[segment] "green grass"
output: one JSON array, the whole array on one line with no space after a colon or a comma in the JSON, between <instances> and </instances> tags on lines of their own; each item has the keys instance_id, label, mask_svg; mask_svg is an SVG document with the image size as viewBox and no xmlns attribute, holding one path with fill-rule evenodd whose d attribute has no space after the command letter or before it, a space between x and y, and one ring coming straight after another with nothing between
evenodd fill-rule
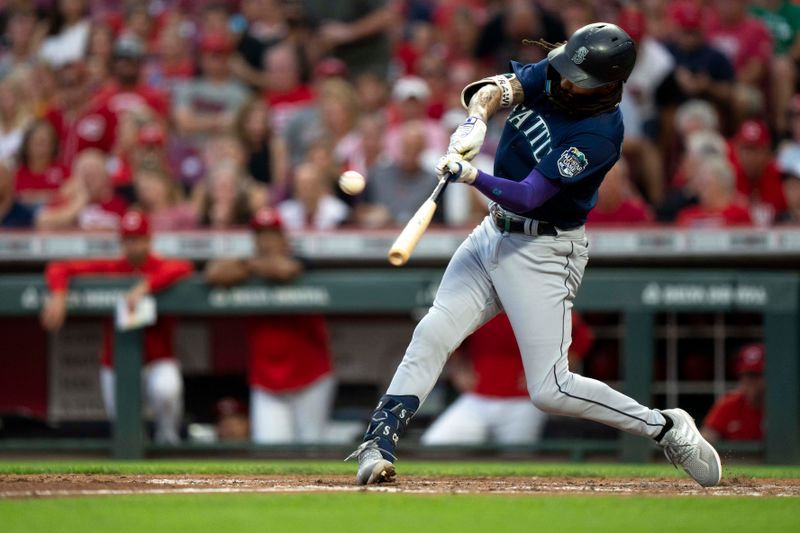
<instances>
[{"instance_id":1,"label":"green grass","mask_svg":"<svg viewBox=\"0 0 800 533\"><path fill-rule=\"evenodd\" d=\"M109 498L58 499L0 501L0 529L5 533L59 532L66 533L111 532L117 533L204 532L344 532L379 531L457 533L482 532L568 532L579 531L604 532L675 531L686 532L787 531L796 530L800 514L800 504L796 498L691 498L539 496L522 497L457 495L429 496L369 493L336 494L212 495L129 496Z\"/></svg>"},{"instance_id":2,"label":"green grass","mask_svg":"<svg viewBox=\"0 0 800 533\"><path fill-rule=\"evenodd\" d=\"M250 475L303 474L320 475L353 474L355 469L354 463L338 461L279 460L248 461L151 460L147 461L108 461L0 461L0 474L65 474L69 473L123 475L213 474ZM397 464L400 475L507 476L566 476L589 477L680 477L684 475L667 464L646 465L574 463L540 463L531 461L495 462L433 462L401 461ZM768 466L736 465L724 468L724 476L800 478L800 466Z\"/></svg>"}]
</instances>

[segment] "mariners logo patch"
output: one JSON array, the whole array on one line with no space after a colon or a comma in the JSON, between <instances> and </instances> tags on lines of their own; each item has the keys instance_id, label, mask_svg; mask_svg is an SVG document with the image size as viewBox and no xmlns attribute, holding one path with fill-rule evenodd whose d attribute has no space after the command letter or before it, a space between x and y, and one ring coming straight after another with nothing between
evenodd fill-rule
<instances>
[{"instance_id":1,"label":"mariners logo patch","mask_svg":"<svg viewBox=\"0 0 800 533\"><path fill-rule=\"evenodd\" d=\"M584 62L588 53L588 49L584 46L580 46L576 51L571 58L572 62L578 65Z\"/></svg>"},{"instance_id":2,"label":"mariners logo patch","mask_svg":"<svg viewBox=\"0 0 800 533\"><path fill-rule=\"evenodd\" d=\"M571 147L562 153L557 162L557 166L560 174L565 177L570 178L574 177L584 170L588 165L588 160L585 155L581 151L574 147Z\"/></svg>"}]
</instances>

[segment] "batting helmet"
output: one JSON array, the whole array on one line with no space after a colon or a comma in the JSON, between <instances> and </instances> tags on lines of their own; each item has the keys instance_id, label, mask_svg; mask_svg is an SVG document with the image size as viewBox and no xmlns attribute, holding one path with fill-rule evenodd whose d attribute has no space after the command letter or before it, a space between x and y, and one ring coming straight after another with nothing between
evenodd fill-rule
<instances>
[{"instance_id":1,"label":"batting helmet","mask_svg":"<svg viewBox=\"0 0 800 533\"><path fill-rule=\"evenodd\" d=\"M600 22L587 25L576 31L566 43L550 51L548 55L549 62L561 76L580 88L594 88L613 82L627 80L634 66L636 59L636 51L634 41L624 30L613 24Z\"/></svg>"}]
</instances>

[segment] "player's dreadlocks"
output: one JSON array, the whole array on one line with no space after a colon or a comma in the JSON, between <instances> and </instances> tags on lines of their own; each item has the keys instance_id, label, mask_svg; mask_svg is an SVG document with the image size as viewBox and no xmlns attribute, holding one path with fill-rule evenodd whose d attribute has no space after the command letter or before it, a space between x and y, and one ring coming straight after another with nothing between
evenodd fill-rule
<instances>
[{"instance_id":1,"label":"player's dreadlocks","mask_svg":"<svg viewBox=\"0 0 800 533\"><path fill-rule=\"evenodd\" d=\"M596 115L612 110L618 106L622 96L622 83L618 83L613 90L605 94L589 95L577 95L565 92L561 88L561 74L553 67L548 64L547 75L547 93L553 103L566 113L575 117ZM551 51L567 43L566 42L552 43L542 38L536 40L523 39L522 44L539 46L547 52Z\"/></svg>"}]
</instances>

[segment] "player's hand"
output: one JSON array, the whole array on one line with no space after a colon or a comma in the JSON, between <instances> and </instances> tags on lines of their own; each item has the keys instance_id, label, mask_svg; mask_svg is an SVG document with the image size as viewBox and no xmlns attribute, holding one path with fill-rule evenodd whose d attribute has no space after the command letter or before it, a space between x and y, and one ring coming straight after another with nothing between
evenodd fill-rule
<instances>
[{"instance_id":1,"label":"player's hand","mask_svg":"<svg viewBox=\"0 0 800 533\"><path fill-rule=\"evenodd\" d=\"M146 281L142 281L129 290L126 296L126 300L129 311L133 314L142 298L150 292L149 283Z\"/></svg>"},{"instance_id":2,"label":"player's hand","mask_svg":"<svg viewBox=\"0 0 800 533\"><path fill-rule=\"evenodd\" d=\"M460 155L464 160L471 161L478 154L484 141L487 127L483 120L475 116L469 116L464 123L459 126L451 136L448 148L447 153Z\"/></svg>"},{"instance_id":3,"label":"player's hand","mask_svg":"<svg viewBox=\"0 0 800 533\"><path fill-rule=\"evenodd\" d=\"M444 178L448 173L454 176L454 181L461 183L472 184L475 180L477 176L477 169L467 161L457 154L447 154L438 161L436 168L436 173L440 180Z\"/></svg>"},{"instance_id":4,"label":"player's hand","mask_svg":"<svg viewBox=\"0 0 800 533\"><path fill-rule=\"evenodd\" d=\"M40 321L44 329L48 331L58 331L62 326L66 317L67 307L67 295L65 291L53 293L43 308L40 315Z\"/></svg>"}]
</instances>

